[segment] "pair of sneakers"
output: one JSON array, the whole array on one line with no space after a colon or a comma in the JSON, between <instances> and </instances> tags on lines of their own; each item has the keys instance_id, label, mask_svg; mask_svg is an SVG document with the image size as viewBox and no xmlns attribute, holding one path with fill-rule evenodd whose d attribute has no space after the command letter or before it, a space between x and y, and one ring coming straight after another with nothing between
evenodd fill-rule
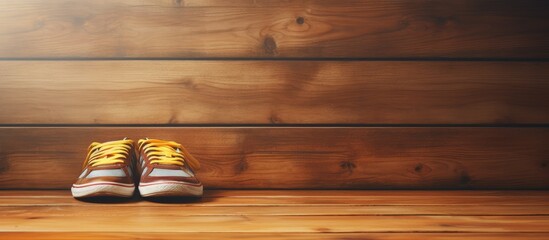
<instances>
[{"instance_id":1,"label":"pair of sneakers","mask_svg":"<svg viewBox=\"0 0 549 240\"><path fill-rule=\"evenodd\" d=\"M194 171L200 168L200 163L189 154L181 144L175 142L156 139L140 139L135 147L133 140L125 139L100 143L96 141L89 146L87 156L83 164L82 172L71 188L72 195L77 198L112 196L119 197L132 197L137 186L142 197L149 197L187 196L198 197L202 196L203 186L195 176Z\"/></svg>"}]
</instances>

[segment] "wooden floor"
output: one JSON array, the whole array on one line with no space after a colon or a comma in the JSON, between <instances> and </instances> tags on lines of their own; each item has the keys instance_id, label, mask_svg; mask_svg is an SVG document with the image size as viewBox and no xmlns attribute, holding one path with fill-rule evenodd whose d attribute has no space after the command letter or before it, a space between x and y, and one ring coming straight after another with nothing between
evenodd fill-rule
<instances>
[{"instance_id":1,"label":"wooden floor","mask_svg":"<svg viewBox=\"0 0 549 240\"><path fill-rule=\"evenodd\" d=\"M377 239L546 239L549 235L549 191L354 191L300 190L229 190L207 191L204 198L197 200L187 200L183 202L167 201L147 201L137 198L128 201L96 200L92 202L83 202L73 199L68 191L14 191L2 190L0 194L0 239L40 238L45 239L114 239L129 238L152 239Z\"/></svg>"}]
</instances>

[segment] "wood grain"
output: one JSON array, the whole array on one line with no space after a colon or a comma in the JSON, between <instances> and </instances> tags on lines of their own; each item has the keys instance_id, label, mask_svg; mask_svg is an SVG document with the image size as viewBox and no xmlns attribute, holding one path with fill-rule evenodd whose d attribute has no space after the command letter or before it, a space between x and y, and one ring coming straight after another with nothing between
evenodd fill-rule
<instances>
[{"instance_id":1,"label":"wood grain","mask_svg":"<svg viewBox=\"0 0 549 240\"><path fill-rule=\"evenodd\" d=\"M203 216L187 216L180 218L174 217L170 214L164 215L129 217L134 214L127 214L109 217L101 216L53 216L33 218L12 216L0 218L0 231L6 232L15 231L38 231L61 232L67 231L67 225L72 232L208 232L450 232L549 232L549 217L545 216L324 216L320 218L316 216L253 216L249 215ZM135 211L133 209L125 208L129 212Z\"/></svg>"},{"instance_id":2,"label":"wood grain","mask_svg":"<svg viewBox=\"0 0 549 240\"><path fill-rule=\"evenodd\" d=\"M312 239L325 240L361 240L365 239L380 240L458 240L466 239L493 240L509 239L530 240L547 240L547 233L409 233L411 232L403 233L178 233L138 233L116 232L101 233L93 232L0 232L0 237L6 239L12 239L16 240L23 239L63 240L68 239L94 239L111 239L115 240L126 239L150 239L152 240L165 239L169 240L174 239L189 239L200 240L223 239L250 239L273 240L279 239L296 240L308 240Z\"/></svg>"},{"instance_id":3,"label":"wood grain","mask_svg":"<svg viewBox=\"0 0 549 240\"><path fill-rule=\"evenodd\" d=\"M101 216L97 217L90 216L84 217L64 216L60 217L52 216L43 218L29 219L25 217L0 218L0 231L49 231L53 232L66 231L68 225L72 231L97 232L164 232L168 231L177 232L216 232L447 232L451 231L456 232L546 232L549 221L547 216L410 216L324 216L320 218L316 216L224 216L187 216L183 218L172 218L168 216L159 217L138 217L134 218L126 216L110 217ZM146 227L149 222L154 222L154 228ZM114 224L124 222L125 224Z\"/></svg>"},{"instance_id":4,"label":"wood grain","mask_svg":"<svg viewBox=\"0 0 549 240\"><path fill-rule=\"evenodd\" d=\"M237 198L246 197L274 198L311 197L324 198L328 196L336 196L339 198L374 197L382 197L387 199L396 198L423 199L429 201L433 201L432 197L439 199L444 198L461 200L470 199L476 199L480 198L489 201L496 199L508 200L509 201L515 197L518 199L539 198L545 198L549 197L549 191L541 190L344 190L340 189L334 190L288 189L290 190L255 189L251 190L245 189L218 190L212 189L205 192L204 197L213 197L217 198L224 197L233 197ZM0 198L36 197L39 198L71 198L70 192L66 190L54 190L50 189L44 190L16 190L0 189Z\"/></svg>"},{"instance_id":5,"label":"wood grain","mask_svg":"<svg viewBox=\"0 0 549 240\"><path fill-rule=\"evenodd\" d=\"M547 189L549 185L549 172L547 166L549 128L503 128L459 127L413 128L409 127L389 128L361 128L355 127L331 128L241 127L237 128L159 127L124 127L1 127L0 132L0 188L68 188L79 174L82 161L89 143L93 141L104 141L127 137L135 139L139 137L151 137L179 141L202 162L203 168L197 174L207 188L279 188L283 189L302 188L329 189L491 189Z\"/></svg>"},{"instance_id":6,"label":"wood grain","mask_svg":"<svg viewBox=\"0 0 549 240\"><path fill-rule=\"evenodd\" d=\"M522 216L549 215L549 205L494 205L489 208L479 205L390 205L356 205L350 206L344 204L346 199L342 199L340 204L318 204L310 205L298 204L292 205L288 204L278 205L274 199L272 205L243 205L234 204L230 206L208 205L192 205L174 206L167 208L160 206L148 206L144 204L112 205L80 205L61 203L56 205L50 201L42 203L35 201L36 205L30 204L15 204L15 206L5 206L9 204L0 200L0 217L29 217L74 216L87 217L131 215L138 208L139 216L162 215L170 215L170 217L203 216L238 215L298 216L367 216L399 216L418 215L441 216Z\"/></svg>"},{"instance_id":7,"label":"wood grain","mask_svg":"<svg viewBox=\"0 0 549 240\"><path fill-rule=\"evenodd\" d=\"M415 190L411 191L363 190L258 190L207 190L201 200L188 200L180 202L170 202L174 209L183 208L188 210L170 214L191 215L222 215L223 209L232 209L234 215L238 212L252 214L255 209L266 209L254 215L280 215L284 216L301 215L316 215L320 213L311 211L310 207L322 207L325 215L466 215L543 215L549 204L549 191L499 191L495 192L479 191L443 191ZM82 212L85 207L97 207L96 211L107 206L110 201L96 201L88 202L75 200L68 190L42 190L24 191L22 195L20 190L0 190L0 207L5 210L14 209L24 210L21 216L25 216L24 209L30 207L34 209L26 209L37 215L39 207L54 211L55 207L74 208L82 207ZM114 201L116 207L140 208L145 214L148 209L165 206L165 202L144 201L138 198L128 200ZM302 209L275 213L267 209L289 209L293 207ZM475 213L469 212L487 205L491 206ZM205 207L215 207L209 213ZM352 209L341 210L342 208L352 206ZM334 208L342 211L334 214ZM530 213L534 209L538 209L537 213ZM455 212L462 207L463 212ZM116 211L104 214L115 214ZM397 212L400 208L404 212ZM389 191L393 194L384 194ZM195 213L192 209L198 209Z\"/></svg>"},{"instance_id":8,"label":"wood grain","mask_svg":"<svg viewBox=\"0 0 549 240\"><path fill-rule=\"evenodd\" d=\"M549 122L549 64L544 62L410 62L360 61L356 62L292 61L0 61L0 124L263 124L497 124L544 124Z\"/></svg>"},{"instance_id":9,"label":"wood grain","mask_svg":"<svg viewBox=\"0 0 549 240\"><path fill-rule=\"evenodd\" d=\"M11 58L101 57L110 58L215 58L219 57L238 58L306 57L351 58L446 58L450 57L481 58L547 58L549 54L549 22L545 20L549 6L546 1L532 0L511 1L483 0L458 0L449 2L445 0L416 1L412 0L392 1L377 0L373 1L287 1L265 0L259 1L237 0L181 1L163 0L77 1L10 0L0 2L0 58Z\"/></svg>"},{"instance_id":10,"label":"wood grain","mask_svg":"<svg viewBox=\"0 0 549 240\"><path fill-rule=\"evenodd\" d=\"M385 240L420 239L542 239L547 235L549 191L395 191L303 190L218 190L206 191L203 199L193 201L171 202L151 202L136 198L125 201L82 202L71 197L69 191L17 191L1 190L0 195L0 236L11 239L27 239L38 236L42 239L112 239L116 238L167 239L187 237L193 239L377 239ZM245 199L261 202L269 201L269 204L256 204ZM302 204L287 204L289 198ZM357 204L357 200L363 202L368 204ZM14 206L13 201L19 201Z\"/></svg>"}]
</instances>

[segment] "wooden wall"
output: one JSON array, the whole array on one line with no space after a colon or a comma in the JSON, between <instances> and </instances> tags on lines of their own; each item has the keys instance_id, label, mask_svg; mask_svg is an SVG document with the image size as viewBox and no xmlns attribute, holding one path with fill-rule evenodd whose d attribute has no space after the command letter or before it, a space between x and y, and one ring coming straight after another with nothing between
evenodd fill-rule
<instances>
[{"instance_id":1,"label":"wooden wall","mask_svg":"<svg viewBox=\"0 0 549 240\"><path fill-rule=\"evenodd\" d=\"M428 0L368 1L304 0L286 1L264 0L8 0L0 2L0 188L31 189L67 188L78 175L89 142L128 138L150 137L171 139L183 143L205 166L198 174L207 188L423 189L549 189L549 2L541 0Z\"/></svg>"}]
</instances>

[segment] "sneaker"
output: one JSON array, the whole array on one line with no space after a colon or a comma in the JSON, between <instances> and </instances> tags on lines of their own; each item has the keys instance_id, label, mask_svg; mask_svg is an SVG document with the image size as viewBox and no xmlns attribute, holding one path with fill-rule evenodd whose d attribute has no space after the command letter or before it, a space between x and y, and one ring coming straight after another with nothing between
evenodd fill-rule
<instances>
[{"instance_id":1,"label":"sneaker","mask_svg":"<svg viewBox=\"0 0 549 240\"><path fill-rule=\"evenodd\" d=\"M134 156L133 141L128 139L100 143L94 142L89 146L87 156L83 164L83 168L82 172L75 183L73 184L71 189L72 195L77 198L109 196L124 197L131 197L135 190L135 185L132 176L132 165Z\"/></svg>"},{"instance_id":2,"label":"sneaker","mask_svg":"<svg viewBox=\"0 0 549 240\"><path fill-rule=\"evenodd\" d=\"M200 197L203 193L203 186L199 180L195 177L194 170L198 170L200 166L199 162L186 151L179 143L155 139L140 139L138 143L137 153L139 157L137 164L138 173L140 173L139 191L142 197L158 197L183 196Z\"/></svg>"}]
</instances>

